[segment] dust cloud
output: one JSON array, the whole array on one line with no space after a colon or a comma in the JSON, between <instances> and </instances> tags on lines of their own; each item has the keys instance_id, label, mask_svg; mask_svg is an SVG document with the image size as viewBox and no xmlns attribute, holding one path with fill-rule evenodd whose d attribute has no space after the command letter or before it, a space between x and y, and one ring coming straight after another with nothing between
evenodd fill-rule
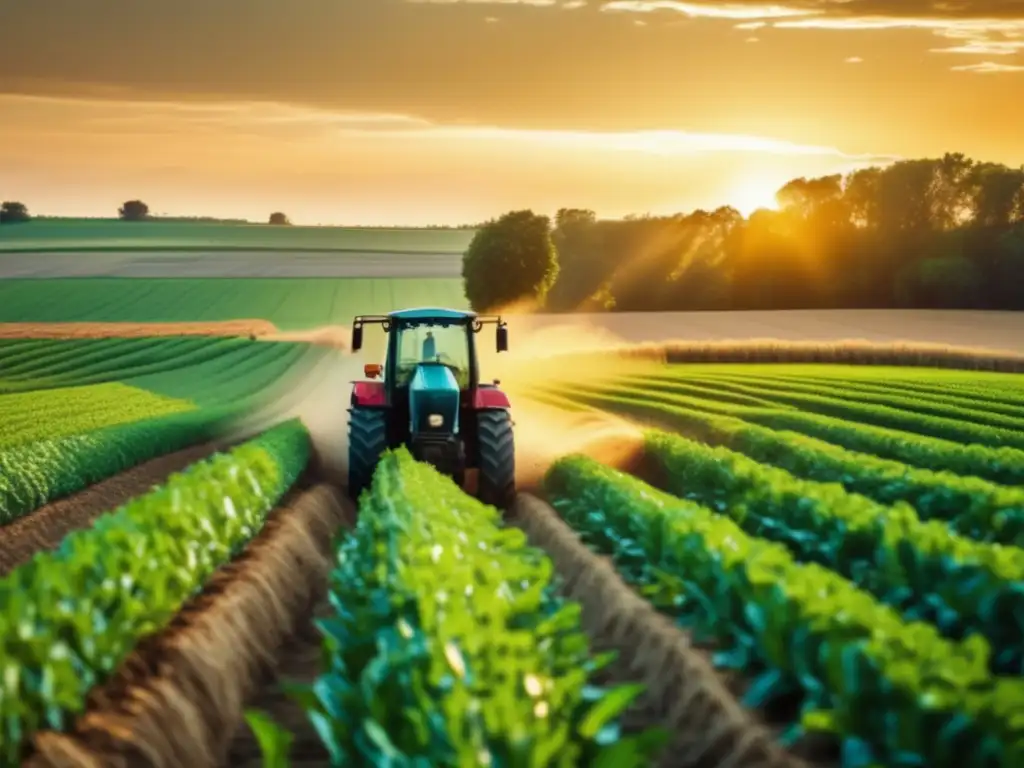
<instances>
[{"instance_id":1,"label":"dust cloud","mask_svg":"<svg viewBox=\"0 0 1024 768\"><path fill-rule=\"evenodd\" d=\"M582 453L615 467L629 466L642 448L642 430L629 421L598 410L565 410L531 396L538 390L561 390L575 382L592 381L635 371L651 365L653 360L614 355L614 351L636 349L619 336L587 322L570 320L552 325L549 318L531 328L535 318L528 315L508 315L510 351L498 354L495 343L495 325L486 325L476 338L482 382L498 379L511 400L516 442L517 484L524 489L535 488L554 459L569 453ZM364 362L382 362L384 333L367 326L363 351L350 352L351 330L343 326L327 326L303 331L278 332L262 336L260 340L306 342L322 349L311 351L312 362L301 364L269 394L267 404L236 426L235 438L255 434L285 419L300 417L311 433L318 465L331 481L343 486L347 480L348 410L352 382L363 378Z\"/></svg>"}]
</instances>

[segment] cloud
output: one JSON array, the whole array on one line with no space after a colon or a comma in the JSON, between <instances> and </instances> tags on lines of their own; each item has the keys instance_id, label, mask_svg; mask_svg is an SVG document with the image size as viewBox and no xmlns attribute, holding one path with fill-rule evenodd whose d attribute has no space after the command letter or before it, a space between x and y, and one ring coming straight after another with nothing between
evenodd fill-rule
<instances>
[{"instance_id":1,"label":"cloud","mask_svg":"<svg viewBox=\"0 0 1024 768\"><path fill-rule=\"evenodd\" d=\"M856 56L845 58L844 63L855 64L863 63L863 58Z\"/></svg>"},{"instance_id":2,"label":"cloud","mask_svg":"<svg viewBox=\"0 0 1024 768\"><path fill-rule=\"evenodd\" d=\"M1024 52L1024 4L1010 0L980 0L976 2L948 2L944 0L795 0L782 4L766 3L760 0L721 2L717 0L605 0L602 11L628 13L675 12L691 18L747 20L735 26L741 29L755 29L770 25L777 28L852 31L866 31L899 29L927 31L941 37L964 41L961 45L930 49L936 53L1010 56ZM998 71L1017 71L1012 64Z\"/></svg>"},{"instance_id":3,"label":"cloud","mask_svg":"<svg viewBox=\"0 0 1024 768\"><path fill-rule=\"evenodd\" d=\"M627 153L662 156L682 156L716 153L749 153L762 155L820 157L855 163L884 163L898 158L886 155L848 154L834 147L799 143L755 135L658 130L622 131L587 131L556 129L520 129L489 125L454 125L433 122L413 115L334 111L269 102L183 103L156 101L121 101L9 95L0 95L0 110L12 117L11 126L49 124L52 134L111 136L124 133L151 135L162 130L180 135L239 134L256 137L333 142L358 137L400 141L485 142L553 148L580 152Z\"/></svg>"},{"instance_id":4,"label":"cloud","mask_svg":"<svg viewBox=\"0 0 1024 768\"><path fill-rule=\"evenodd\" d=\"M975 64L955 66L950 68L954 71L970 72L981 74L1010 73L1019 73L1024 72L1024 65L1012 65L987 61Z\"/></svg>"},{"instance_id":5,"label":"cloud","mask_svg":"<svg viewBox=\"0 0 1024 768\"><path fill-rule=\"evenodd\" d=\"M769 19L805 16L823 12L818 10L800 9L777 5L762 4L683 2L676 0L612 0L602 5L601 10L607 12L632 12L647 13L659 11L674 11L692 18L708 18L741 20L746 19Z\"/></svg>"}]
</instances>

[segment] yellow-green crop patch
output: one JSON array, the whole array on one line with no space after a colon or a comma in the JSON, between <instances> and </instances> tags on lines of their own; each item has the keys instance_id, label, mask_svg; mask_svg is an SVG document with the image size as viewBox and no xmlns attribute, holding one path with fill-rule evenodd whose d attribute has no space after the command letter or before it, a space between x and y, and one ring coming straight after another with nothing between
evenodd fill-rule
<instances>
[{"instance_id":1,"label":"yellow-green crop patch","mask_svg":"<svg viewBox=\"0 0 1024 768\"><path fill-rule=\"evenodd\" d=\"M0 395L0 450L24 443L71 436L104 428L193 410L196 406L188 400L166 397L117 382L96 385L42 390Z\"/></svg>"}]
</instances>

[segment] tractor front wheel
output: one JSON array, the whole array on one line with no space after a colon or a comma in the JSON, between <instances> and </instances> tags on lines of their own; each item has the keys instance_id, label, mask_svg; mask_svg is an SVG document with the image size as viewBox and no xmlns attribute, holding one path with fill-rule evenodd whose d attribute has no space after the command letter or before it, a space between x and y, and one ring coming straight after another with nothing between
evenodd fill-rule
<instances>
[{"instance_id":1,"label":"tractor front wheel","mask_svg":"<svg viewBox=\"0 0 1024 768\"><path fill-rule=\"evenodd\" d=\"M350 409L349 436L348 496L356 502L363 490L370 487L380 456L387 448L387 430L386 411L355 407Z\"/></svg>"},{"instance_id":2,"label":"tractor front wheel","mask_svg":"<svg viewBox=\"0 0 1024 768\"><path fill-rule=\"evenodd\" d=\"M515 454L513 429L509 412L504 410L487 410L478 413L478 498L486 504L505 509L511 505L515 496Z\"/></svg>"}]
</instances>

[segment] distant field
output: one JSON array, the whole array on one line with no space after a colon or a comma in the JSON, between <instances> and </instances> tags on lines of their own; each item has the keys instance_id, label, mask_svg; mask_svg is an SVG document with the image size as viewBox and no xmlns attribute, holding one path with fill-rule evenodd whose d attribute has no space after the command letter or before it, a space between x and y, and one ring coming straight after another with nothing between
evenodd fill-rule
<instances>
[{"instance_id":1,"label":"distant field","mask_svg":"<svg viewBox=\"0 0 1024 768\"><path fill-rule=\"evenodd\" d=\"M461 281L453 279L258 279L143 279L87 278L83 279L9 280L0 281L0 322L170 322L193 321L209 322L254 318L269 320L283 330L310 328L331 324L349 324L354 314L380 313L411 306L437 305L458 308L466 307Z\"/></svg>"},{"instance_id":2,"label":"distant field","mask_svg":"<svg viewBox=\"0 0 1024 768\"><path fill-rule=\"evenodd\" d=\"M171 222L127 222L105 219L58 219L35 221L22 225L4 227L0 232L0 252L148 250L233 250L340 251L391 253L463 253L475 230L385 229L328 227L275 226L254 224L187 223Z\"/></svg>"}]
</instances>

